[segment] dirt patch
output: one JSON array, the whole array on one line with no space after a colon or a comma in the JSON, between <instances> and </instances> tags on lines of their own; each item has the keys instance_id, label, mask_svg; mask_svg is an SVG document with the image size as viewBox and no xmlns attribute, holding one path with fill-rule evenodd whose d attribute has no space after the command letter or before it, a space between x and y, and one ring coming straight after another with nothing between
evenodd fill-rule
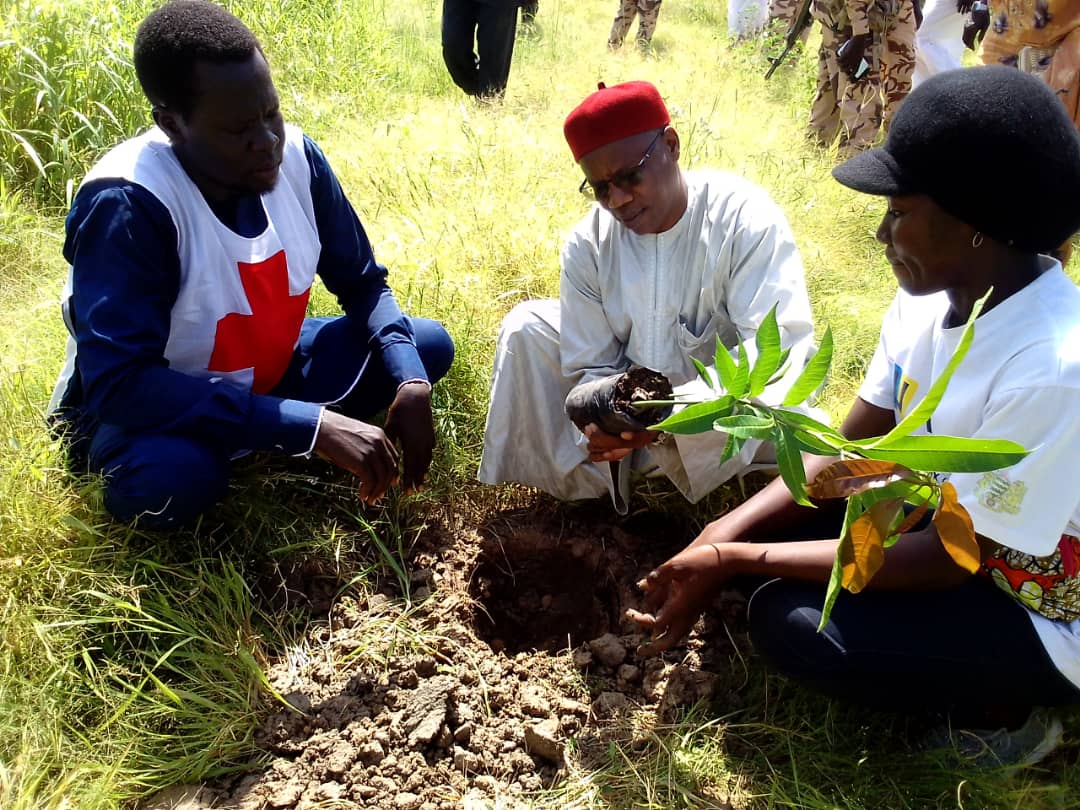
<instances>
[{"instance_id":1,"label":"dirt patch","mask_svg":"<svg viewBox=\"0 0 1080 810\"><path fill-rule=\"evenodd\" d=\"M312 623L302 644L286 652L270 670L271 683L287 702L265 720L256 737L269 762L265 768L187 791L176 805L163 798L154 807L306 808L359 806L400 810L437 810L498 799L500 807L524 806L533 795L560 782L568 767L587 768L609 756L608 741L673 718L678 711L714 694L722 682L714 663L727 671L732 624L723 632L714 616L688 644L662 659L640 660L634 652L643 639L621 611L639 603L634 582L671 553L672 526L629 521L616 526L608 509L568 515L556 507L495 515L478 529L466 525L434 526L423 533L411 559L413 608L393 592L341 595L323 619ZM738 613L738 599L727 599L727 613Z\"/></svg>"},{"instance_id":2,"label":"dirt patch","mask_svg":"<svg viewBox=\"0 0 1080 810\"><path fill-rule=\"evenodd\" d=\"M618 627L621 608L617 584L623 572L622 561L617 553L600 547L595 541L582 538L568 545L549 534L527 530L485 540L469 590L475 604L477 633L496 652L555 651L571 649Z\"/></svg>"}]
</instances>

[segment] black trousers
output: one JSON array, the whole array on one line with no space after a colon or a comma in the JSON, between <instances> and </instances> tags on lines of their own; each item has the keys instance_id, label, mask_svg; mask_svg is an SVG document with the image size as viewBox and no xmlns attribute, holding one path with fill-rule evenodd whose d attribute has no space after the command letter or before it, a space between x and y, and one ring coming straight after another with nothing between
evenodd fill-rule
<instances>
[{"instance_id":1,"label":"black trousers","mask_svg":"<svg viewBox=\"0 0 1080 810\"><path fill-rule=\"evenodd\" d=\"M982 576L975 576L954 589L920 592L865 591L855 595L842 591L822 633L817 633L826 586L779 579L764 583L751 597L748 608L749 630L755 649L778 671L824 694L883 710L914 712L925 710L951 712L962 717L975 716L987 707L1027 709L1033 706L1059 706L1080 704L1080 692L1052 663L1023 607Z\"/></svg>"},{"instance_id":2,"label":"black trousers","mask_svg":"<svg viewBox=\"0 0 1080 810\"><path fill-rule=\"evenodd\" d=\"M520 0L444 0L441 27L443 58L452 79L463 91L474 96L498 96L505 91L512 59Z\"/></svg>"}]
</instances>

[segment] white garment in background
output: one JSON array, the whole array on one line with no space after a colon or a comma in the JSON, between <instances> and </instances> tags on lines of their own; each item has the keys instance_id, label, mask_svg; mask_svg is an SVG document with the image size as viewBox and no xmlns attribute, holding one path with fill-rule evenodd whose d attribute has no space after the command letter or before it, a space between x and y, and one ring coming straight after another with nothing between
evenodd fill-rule
<instances>
[{"instance_id":1,"label":"white garment in background","mask_svg":"<svg viewBox=\"0 0 1080 810\"><path fill-rule=\"evenodd\" d=\"M916 61L912 79L912 89L933 75L945 71L960 68L964 47L962 35L966 17L957 11L957 0L926 0L923 10L923 21L916 33L915 48Z\"/></svg>"},{"instance_id":2,"label":"white garment in background","mask_svg":"<svg viewBox=\"0 0 1080 810\"><path fill-rule=\"evenodd\" d=\"M686 173L689 206L675 226L661 234L637 235L597 205L574 230L563 250L560 301L529 301L515 307L505 319L499 336L479 479L486 484L517 480L566 500L601 496L612 484L607 466L588 462L585 438L564 414L564 398L574 386L640 365L664 373L679 392L700 386L690 355L712 367L717 337L729 348L746 339L753 359L756 329L775 303L784 347L790 347L791 372L764 392L762 401L778 405L813 348L813 328L801 260L784 214L761 188L735 175L710 171ZM721 467L718 462L726 436L709 433L677 437L634 454L635 467L658 466L693 503L749 464L759 444L750 441L737 458Z\"/></svg>"},{"instance_id":3,"label":"white garment in background","mask_svg":"<svg viewBox=\"0 0 1080 810\"><path fill-rule=\"evenodd\" d=\"M743 38L749 37L761 31L767 23L769 18L768 9L768 0L729 0L728 7L728 28L729 34Z\"/></svg>"},{"instance_id":4,"label":"white garment in background","mask_svg":"<svg viewBox=\"0 0 1080 810\"><path fill-rule=\"evenodd\" d=\"M1010 548L1042 558L1053 554L1063 533L1080 537L1080 292L1054 259L1043 257L1043 275L976 320L974 339L931 418L931 431L921 427L916 433L1013 440L1032 452L1011 468L989 473L951 474L960 502L970 512L976 532ZM877 407L893 409L898 421L916 406L952 356L964 327L941 327L950 304L945 292L915 298L899 291L884 319L879 345L858 395ZM1054 621L1027 610L1053 662L1066 677L1080 688L1080 621ZM1001 491L1014 495L1004 505Z\"/></svg>"}]
</instances>

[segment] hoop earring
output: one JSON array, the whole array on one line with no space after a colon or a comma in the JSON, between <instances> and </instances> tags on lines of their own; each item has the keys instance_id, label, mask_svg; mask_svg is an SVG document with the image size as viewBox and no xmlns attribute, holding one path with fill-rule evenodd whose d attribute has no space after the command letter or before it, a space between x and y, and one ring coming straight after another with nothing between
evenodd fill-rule
<instances>
[{"instance_id":1,"label":"hoop earring","mask_svg":"<svg viewBox=\"0 0 1080 810\"><path fill-rule=\"evenodd\" d=\"M983 244L984 238L981 232L976 232L973 238L971 243L973 248L977 249Z\"/></svg>"}]
</instances>

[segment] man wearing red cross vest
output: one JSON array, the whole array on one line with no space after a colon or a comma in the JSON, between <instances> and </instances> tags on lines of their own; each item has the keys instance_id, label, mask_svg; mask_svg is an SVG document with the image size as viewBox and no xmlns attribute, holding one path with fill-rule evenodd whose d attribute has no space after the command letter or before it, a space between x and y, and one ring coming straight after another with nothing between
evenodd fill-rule
<instances>
[{"instance_id":1,"label":"man wearing red cross vest","mask_svg":"<svg viewBox=\"0 0 1080 810\"><path fill-rule=\"evenodd\" d=\"M71 266L63 310L70 334L67 359L49 409L70 440L73 459L105 477L105 505L115 517L158 529L190 521L210 508L227 491L231 458L250 450L275 450L300 456L315 452L358 476L360 499L372 503L400 480L407 492L422 486L435 444L430 387L448 371L455 347L443 326L433 321L403 315L386 282L387 270L375 261L367 236L320 149L297 128L284 125L266 59L253 33L225 9L207 0L174 0L151 13L138 29L133 53L137 75L153 109L155 128L114 148L91 169L76 195L67 220L64 253ZM304 318L314 276L337 298L345 315L335 318ZM386 408L385 429L366 422Z\"/></svg>"}]
</instances>

